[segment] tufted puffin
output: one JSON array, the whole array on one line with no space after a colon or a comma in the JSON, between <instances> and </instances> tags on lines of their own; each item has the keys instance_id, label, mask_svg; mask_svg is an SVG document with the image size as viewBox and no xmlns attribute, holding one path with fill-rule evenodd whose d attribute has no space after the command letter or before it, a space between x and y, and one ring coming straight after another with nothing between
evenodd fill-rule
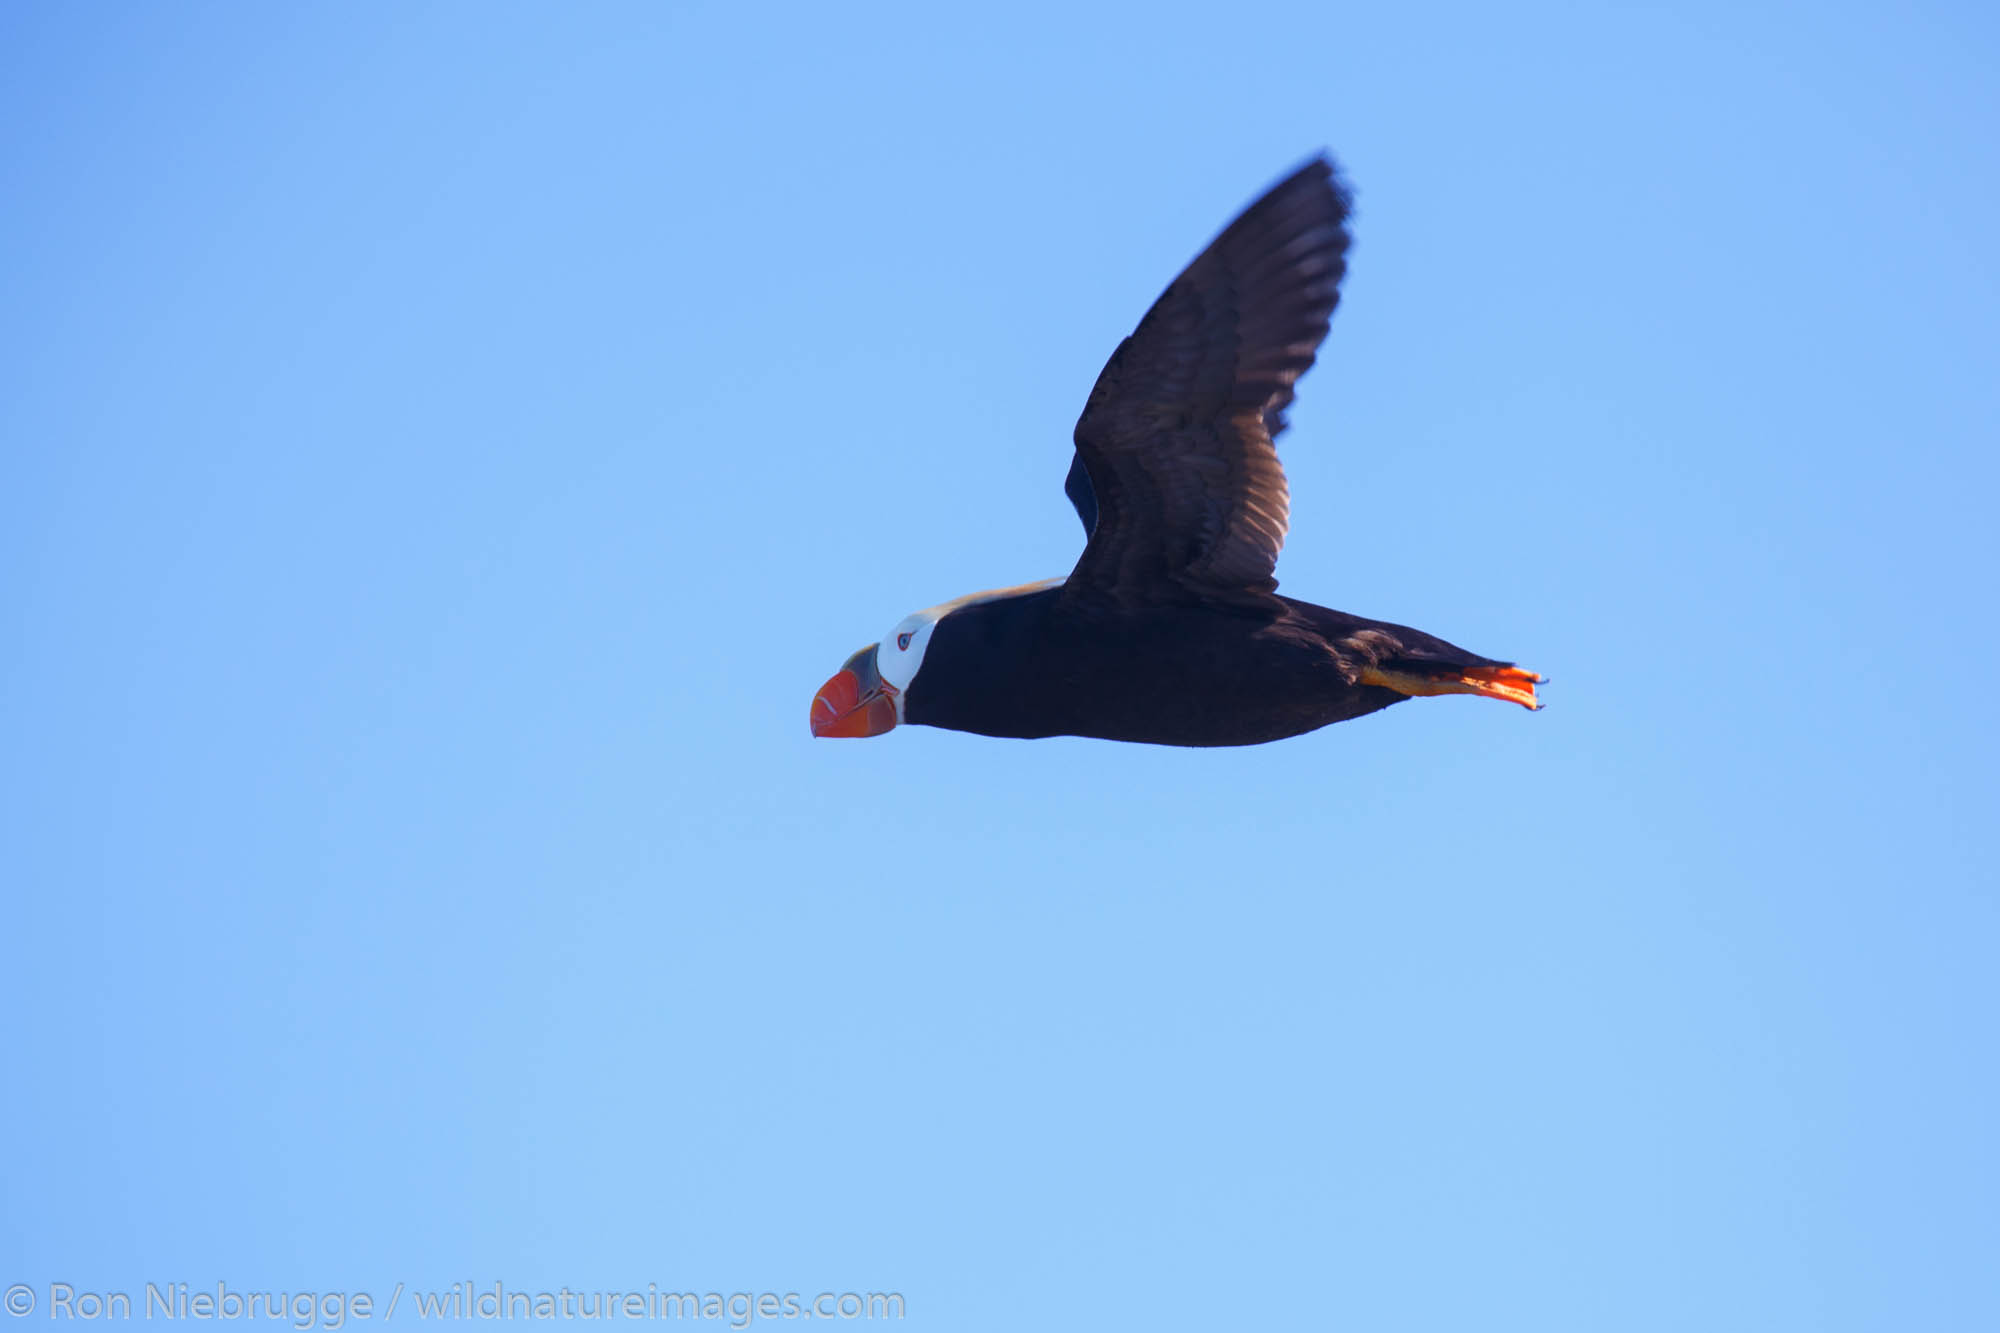
<instances>
[{"instance_id":1,"label":"tufted puffin","mask_svg":"<svg viewBox=\"0 0 2000 1333\"><path fill-rule=\"evenodd\" d=\"M1537 709L1538 675L1401 625L1372 620L1278 595L1273 571L1288 524L1288 486L1274 447L1298 378L1312 365L1338 300L1349 242L1350 195L1331 161L1321 154L1248 206L1166 289L1102 369L1078 422L1065 490L1087 532L1083 553L1068 577L964 596L907 616L880 641L854 653L813 699L809 723L815 737L873 737L905 722L1015 739L1067 735L1182 746L1248 745L1294 736L1417 696L1469 693Z\"/></svg>"}]
</instances>

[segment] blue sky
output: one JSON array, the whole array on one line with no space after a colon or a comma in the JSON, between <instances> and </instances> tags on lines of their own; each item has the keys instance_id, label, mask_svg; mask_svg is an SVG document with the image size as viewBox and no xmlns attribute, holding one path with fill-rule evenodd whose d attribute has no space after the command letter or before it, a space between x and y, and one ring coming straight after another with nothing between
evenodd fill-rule
<instances>
[{"instance_id":1,"label":"blue sky","mask_svg":"<svg viewBox=\"0 0 2000 1333\"><path fill-rule=\"evenodd\" d=\"M1975 5L908 6L9 6L0 17L0 857L5 857L0 1282L81 1289L141 1293L146 1283L387 1294L392 1287L901 1293L908 1328L1894 1330L2000 1325L1994 605L1997 20ZM1103 359L1178 267L1255 192L1323 145L1358 188L1357 241L1340 314L1292 415L1287 593L1424 629L1552 676L1543 714L1452 697L1239 752L1004 741L907 728L874 742L811 742L810 695L852 649L944 597L1067 571L1081 538L1060 490L1073 420Z\"/></svg>"}]
</instances>

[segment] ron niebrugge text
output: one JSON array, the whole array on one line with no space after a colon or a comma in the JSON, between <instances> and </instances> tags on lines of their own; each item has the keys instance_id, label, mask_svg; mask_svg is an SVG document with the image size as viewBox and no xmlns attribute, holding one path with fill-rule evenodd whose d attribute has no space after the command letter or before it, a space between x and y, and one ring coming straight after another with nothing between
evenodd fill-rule
<instances>
[{"instance_id":1,"label":"ron niebrugge text","mask_svg":"<svg viewBox=\"0 0 2000 1333\"><path fill-rule=\"evenodd\" d=\"M468 1281L418 1291L398 1282L384 1301L368 1291L288 1291L234 1287L220 1280L208 1288L183 1282L147 1283L137 1292L93 1290L62 1282L48 1283L44 1294L24 1282L7 1287L0 1308L21 1318L41 1309L47 1319L283 1320L296 1329L341 1329L350 1320L388 1320L401 1309L421 1319L712 1319L741 1330L758 1320L830 1319L835 1320L903 1319L903 1295L893 1292L823 1292L811 1297L794 1292L672 1292L650 1282L643 1291L577 1290L515 1290L498 1281L484 1287Z\"/></svg>"}]
</instances>

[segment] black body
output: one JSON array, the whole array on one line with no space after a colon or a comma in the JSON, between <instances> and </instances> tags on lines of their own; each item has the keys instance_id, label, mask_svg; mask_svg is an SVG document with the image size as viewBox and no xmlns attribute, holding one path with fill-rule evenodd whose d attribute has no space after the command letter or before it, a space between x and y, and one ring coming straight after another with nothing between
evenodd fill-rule
<instances>
[{"instance_id":1,"label":"black body","mask_svg":"<svg viewBox=\"0 0 2000 1333\"><path fill-rule=\"evenodd\" d=\"M1420 672L1440 666L1501 666L1415 629L1365 619L1276 595L1234 603L1165 605L1137 608L1077 605L1058 587L961 607L941 620L904 702L904 721L1000 737L1034 738L1067 735L1184 746L1249 745L1280 739L1379 710L1407 697L1394 690L1357 682L1363 667L1380 666Z\"/></svg>"}]
</instances>

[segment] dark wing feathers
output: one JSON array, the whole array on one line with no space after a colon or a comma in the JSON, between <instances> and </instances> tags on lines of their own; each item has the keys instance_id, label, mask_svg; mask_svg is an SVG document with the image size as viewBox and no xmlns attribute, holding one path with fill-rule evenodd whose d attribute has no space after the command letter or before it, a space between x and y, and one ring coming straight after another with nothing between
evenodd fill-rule
<instances>
[{"instance_id":1,"label":"dark wing feathers","mask_svg":"<svg viewBox=\"0 0 2000 1333\"><path fill-rule=\"evenodd\" d=\"M1228 226L1171 284L1103 368L1075 430L1076 455L1066 487L1090 537L1069 582L1072 593L1139 602L1269 591L1288 523L1288 487L1273 444L1298 377L1311 365L1329 324L1345 269L1349 198L1330 161L1320 156L1274 187Z\"/></svg>"}]
</instances>

